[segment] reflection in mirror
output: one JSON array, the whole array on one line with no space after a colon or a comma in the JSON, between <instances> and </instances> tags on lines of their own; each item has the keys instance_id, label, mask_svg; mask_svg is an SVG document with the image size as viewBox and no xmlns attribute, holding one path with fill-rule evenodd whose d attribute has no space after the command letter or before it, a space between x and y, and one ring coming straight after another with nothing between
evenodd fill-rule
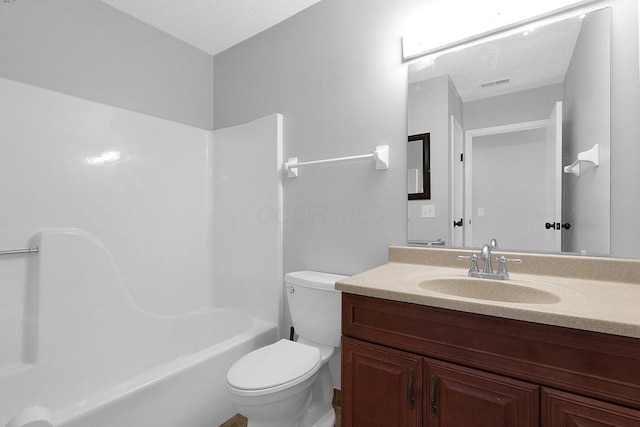
<instances>
[{"instance_id":1,"label":"reflection in mirror","mask_svg":"<svg viewBox=\"0 0 640 427\"><path fill-rule=\"evenodd\" d=\"M549 119L467 131L465 175L469 180L465 185L465 217L473 219L464 226L465 241L478 248L493 238L497 238L502 247L518 247L536 251L549 251L556 252L561 250L561 234L545 227L548 233L540 232L542 224L546 224L552 218L561 218L562 163L560 158L561 150L561 131L557 131L561 123L561 102L557 102Z\"/></svg>"},{"instance_id":2,"label":"reflection in mirror","mask_svg":"<svg viewBox=\"0 0 640 427\"><path fill-rule=\"evenodd\" d=\"M431 195L430 168L430 142L429 133L426 134L412 135L408 137L407 156L407 168L408 200L430 199Z\"/></svg>"},{"instance_id":3,"label":"reflection in mirror","mask_svg":"<svg viewBox=\"0 0 640 427\"><path fill-rule=\"evenodd\" d=\"M610 253L610 7L532 27L495 36L471 45L413 60L408 66L408 135L431 133L431 180L449 184L433 186L430 203L437 215L423 218L420 201L408 201L408 241L448 240L453 246L480 247L494 237L502 249L526 251L558 251L601 255ZM600 148L600 165L584 168L581 176L563 173L563 167L572 164L581 152L589 150L596 143Z\"/></svg>"}]
</instances>

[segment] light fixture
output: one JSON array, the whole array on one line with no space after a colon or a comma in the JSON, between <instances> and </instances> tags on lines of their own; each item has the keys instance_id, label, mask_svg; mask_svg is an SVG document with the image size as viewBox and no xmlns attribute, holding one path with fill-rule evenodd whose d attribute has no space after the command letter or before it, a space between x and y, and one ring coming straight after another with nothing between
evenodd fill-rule
<instances>
[{"instance_id":1,"label":"light fixture","mask_svg":"<svg viewBox=\"0 0 640 427\"><path fill-rule=\"evenodd\" d=\"M494 17L478 23L483 19L475 19L474 25L463 25L447 30L449 32L445 34L421 24L421 29L411 31L402 38L402 53L404 61L435 54L440 54L479 43L488 39L496 39L508 36L516 32L529 32L540 26L582 15L602 7L602 0L584 0L579 2L572 1L567 5L529 18L510 21L507 13L503 14L485 15ZM425 34L425 28L432 33ZM439 33L435 37L434 32Z\"/></svg>"}]
</instances>

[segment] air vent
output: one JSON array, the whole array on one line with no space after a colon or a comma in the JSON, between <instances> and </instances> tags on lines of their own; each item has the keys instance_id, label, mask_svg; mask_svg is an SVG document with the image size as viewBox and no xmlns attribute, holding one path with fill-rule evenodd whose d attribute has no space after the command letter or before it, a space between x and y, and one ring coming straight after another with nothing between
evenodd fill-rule
<instances>
[{"instance_id":1,"label":"air vent","mask_svg":"<svg viewBox=\"0 0 640 427\"><path fill-rule=\"evenodd\" d=\"M505 78L503 79L499 79L497 80L480 83L480 87L483 88L487 88L505 84L509 83L513 80L510 78Z\"/></svg>"}]
</instances>

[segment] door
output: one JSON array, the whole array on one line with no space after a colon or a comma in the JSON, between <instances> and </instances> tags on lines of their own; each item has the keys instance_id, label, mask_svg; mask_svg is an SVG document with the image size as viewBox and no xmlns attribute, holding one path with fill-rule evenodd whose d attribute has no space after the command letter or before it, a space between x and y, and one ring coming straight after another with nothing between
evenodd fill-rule
<instances>
[{"instance_id":1,"label":"door","mask_svg":"<svg viewBox=\"0 0 640 427\"><path fill-rule=\"evenodd\" d=\"M519 250L549 250L548 237L544 222L550 221L548 212L548 198L557 199L555 182L551 189L547 184L551 173L556 171L548 157L548 137L550 121L546 119L465 131L464 157L464 211L464 242L466 246L480 247L495 237L501 248ZM554 212L558 204L553 203ZM548 196L549 191L553 192L553 196ZM557 156L553 155L554 165Z\"/></svg>"},{"instance_id":2,"label":"door","mask_svg":"<svg viewBox=\"0 0 640 427\"><path fill-rule=\"evenodd\" d=\"M516 427L534 427L539 425L539 386L509 378L443 362L427 360L425 384L428 390L425 394L425 418L427 427L449 427L458 426L491 427L501 426Z\"/></svg>"},{"instance_id":3,"label":"door","mask_svg":"<svg viewBox=\"0 0 640 427\"><path fill-rule=\"evenodd\" d=\"M416 355L380 346L349 338L343 336L342 351L343 358L342 379L342 427L418 427L422 425L422 358Z\"/></svg>"}]
</instances>

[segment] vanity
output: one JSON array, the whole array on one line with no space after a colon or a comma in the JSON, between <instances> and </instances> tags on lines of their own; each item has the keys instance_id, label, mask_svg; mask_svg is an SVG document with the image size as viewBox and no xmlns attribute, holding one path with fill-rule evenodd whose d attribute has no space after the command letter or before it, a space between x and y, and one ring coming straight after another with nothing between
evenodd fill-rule
<instances>
[{"instance_id":1,"label":"vanity","mask_svg":"<svg viewBox=\"0 0 640 427\"><path fill-rule=\"evenodd\" d=\"M340 281L335 285L343 294L342 321L342 426L506 426L510 427L539 426L640 426L640 261L620 259L514 253L493 253L523 260L523 264L509 265L510 279L501 281L467 277L469 262L457 260L458 255L471 255L472 250L401 247L391 247L387 264Z\"/></svg>"}]
</instances>

